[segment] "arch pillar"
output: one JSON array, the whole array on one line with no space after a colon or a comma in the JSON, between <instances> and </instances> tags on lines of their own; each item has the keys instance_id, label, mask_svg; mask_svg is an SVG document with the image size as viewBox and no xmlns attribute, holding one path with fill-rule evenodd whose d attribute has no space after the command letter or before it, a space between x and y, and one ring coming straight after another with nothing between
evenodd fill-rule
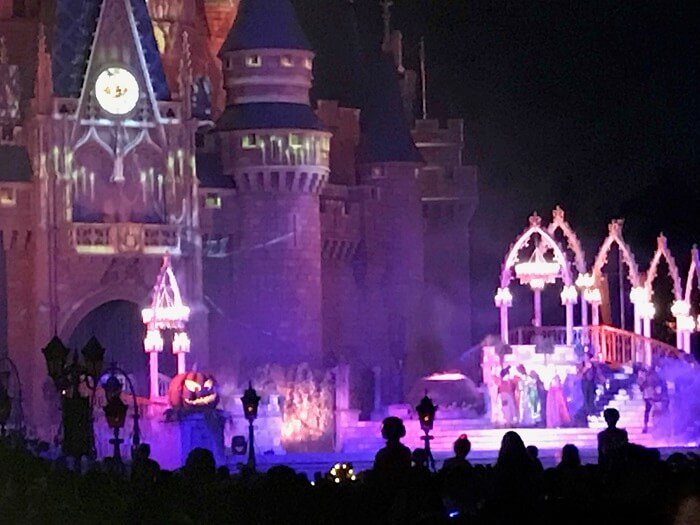
<instances>
[{"instance_id":1,"label":"arch pillar","mask_svg":"<svg viewBox=\"0 0 700 525\"><path fill-rule=\"evenodd\" d=\"M568 285L570 286L565 286L561 293L561 301L563 306L565 306L566 318L566 345L573 345L574 311L574 307L578 299L578 293L574 285Z\"/></svg>"},{"instance_id":2,"label":"arch pillar","mask_svg":"<svg viewBox=\"0 0 700 525\"><path fill-rule=\"evenodd\" d=\"M512 295L507 287L498 288L495 298L495 303L500 311L500 329L501 339L503 343L508 344L509 340L508 331L509 333L509 319L508 310L512 305Z\"/></svg>"}]
</instances>

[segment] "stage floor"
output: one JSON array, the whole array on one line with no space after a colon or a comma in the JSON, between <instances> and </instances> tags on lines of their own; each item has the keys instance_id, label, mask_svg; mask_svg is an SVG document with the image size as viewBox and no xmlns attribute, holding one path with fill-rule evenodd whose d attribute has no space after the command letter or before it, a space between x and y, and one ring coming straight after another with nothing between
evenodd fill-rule
<instances>
[{"instance_id":1,"label":"stage floor","mask_svg":"<svg viewBox=\"0 0 700 525\"><path fill-rule=\"evenodd\" d=\"M374 453L368 452L358 453L321 453L272 455L260 455L256 456L258 470L265 471L275 466L283 465L291 467L298 472L304 472L311 480L315 472L327 473L335 463L351 463L356 473L371 468L374 458ZM498 451L474 451L467 457L472 464L494 464L498 456ZM540 458L545 468L555 467L559 460L559 450L540 449ZM588 448L580 449L581 460L585 464L592 464L597 462L597 450ZM698 447L660 447L662 457L666 458L674 452L698 452ZM442 462L451 455L443 451L434 454L437 468L441 468ZM232 472L236 472L236 465L246 458L231 456L229 463Z\"/></svg>"},{"instance_id":2,"label":"stage floor","mask_svg":"<svg viewBox=\"0 0 700 525\"><path fill-rule=\"evenodd\" d=\"M287 465L310 476L317 471L325 473L336 463L351 462L356 472L371 468L375 453L384 445L379 432L379 422L363 422L364 439L358 439L357 433L351 441L346 442L342 452L270 455L261 453L256 456L259 469L266 470L277 465ZM473 422L450 420L436 424L431 443L438 468L444 459L452 455L452 443L461 434L467 434L472 444L472 450L468 457L471 462L477 464L487 464L496 462L503 434L511 429L473 428ZM597 435L601 428L513 428L527 445L536 445L540 451L540 457L545 467L558 464L561 447L570 443L578 446L583 463L595 463L597 459ZM650 433L644 434L639 427L627 427L631 442L647 447L660 449L664 458L675 452L698 451L697 443L690 443L658 436L660 429L650 429ZM407 435L402 442L413 449L422 447L421 434L417 421L406 421ZM232 467L246 458L231 456L228 464Z\"/></svg>"}]
</instances>

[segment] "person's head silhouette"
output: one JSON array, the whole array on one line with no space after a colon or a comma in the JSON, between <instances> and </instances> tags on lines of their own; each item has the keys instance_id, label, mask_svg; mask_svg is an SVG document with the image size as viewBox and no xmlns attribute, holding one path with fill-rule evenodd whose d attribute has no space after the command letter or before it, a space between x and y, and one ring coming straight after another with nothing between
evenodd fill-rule
<instances>
[{"instance_id":1,"label":"person's head silhouette","mask_svg":"<svg viewBox=\"0 0 700 525\"><path fill-rule=\"evenodd\" d=\"M399 417L391 416L384 419L382 425L382 437L389 442L397 442L406 435L406 430L402 420Z\"/></svg>"},{"instance_id":2,"label":"person's head silhouette","mask_svg":"<svg viewBox=\"0 0 700 525\"><path fill-rule=\"evenodd\" d=\"M577 467L581 465L580 455L578 449L575 445L571 444L566 444L562 449L561 461L560 465L564 467Z\"/></svg>"},{"instance_id":3,"label":"person's head silhouette","mask_svg":"<svg viewBox=\"0 0 700 525\"><path fill-rule=\"evenodd\" d=\"M458 438L454 443L453 448L456 457L461 459L465 459L469 453L471 449L471 443L466 434L461 434Z\"/></svg>"},{"instance_id":4,"label":"person's head silhouette","mask_svg":"<svg viewBox=\"0 0 700 525\"><path fill-rule=\"evenodd\" d=\"M617 409L612 408L604 409L604 418L609 428L615 428L620 418L620 415Z\"/></svg>"}]
</instances>

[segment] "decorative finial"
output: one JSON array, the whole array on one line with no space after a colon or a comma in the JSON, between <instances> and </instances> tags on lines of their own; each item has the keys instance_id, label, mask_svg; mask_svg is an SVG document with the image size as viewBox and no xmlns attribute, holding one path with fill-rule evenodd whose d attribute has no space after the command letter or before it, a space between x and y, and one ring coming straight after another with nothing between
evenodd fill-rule
<instances>
[{"instance_id":1,"label":"decorative finial","mask_svg":"<svg viewBox=\"0 0 700 525\"><path fill-rule=\"evenodd\" d=\"M624 223L624 219L613 219L609 225L609 233L612 234L617 235L621 234L623 227Z\"/></svg>"},{"instance_id":2,"label":"decorative finial","mask_svg":"<svg viewBox=\"0 0 700 525\"><path fill-rule=\"evenodd\" d=\"M667 239L663 233L662 231L657 238L657 243L660 248L666 248L667 246Z\"/></svg>"},{"instance_id":3,"label":"decorative finial","mask_svg":"<svg viewBox=\"0 0 700 525\"><path fill-rule=\"evenodd\" d=\"M529 223L530 227L540 227L541 223L541 217L536 213L538 212L533 212L533 213L529 218Z\"/></svg>"},{"instance_id":4,"label":"decorative finial","mask_svg":"<svg viewBox=\"0 0 700 525\"><path fill-rule=\"evenodd\" d=\"M564 210L559 206L558 204L552 213L554 222L563 222L565 218L565 214Z\"/></svg>"}]
</instances>

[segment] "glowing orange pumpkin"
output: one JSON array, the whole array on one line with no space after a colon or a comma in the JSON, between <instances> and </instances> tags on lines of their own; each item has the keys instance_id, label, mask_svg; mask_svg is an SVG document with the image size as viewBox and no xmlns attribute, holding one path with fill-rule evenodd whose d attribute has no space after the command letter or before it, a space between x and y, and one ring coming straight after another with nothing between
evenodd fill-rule
<instances>
[{"instance_id":1,"label":"glowing orange pumpkin","mask_svg":"<svg viewBox=\"0 0 700 525\"><path fill-rule=\"evenodd\" d=\"M170 405L174 408L185 408L189 409L202 408L215 408L219 401L218 386L214 377L210 374L199 372L187 372L175 376L170 382L168 390L168 397Z\"/></svg>"}]
</instances>

